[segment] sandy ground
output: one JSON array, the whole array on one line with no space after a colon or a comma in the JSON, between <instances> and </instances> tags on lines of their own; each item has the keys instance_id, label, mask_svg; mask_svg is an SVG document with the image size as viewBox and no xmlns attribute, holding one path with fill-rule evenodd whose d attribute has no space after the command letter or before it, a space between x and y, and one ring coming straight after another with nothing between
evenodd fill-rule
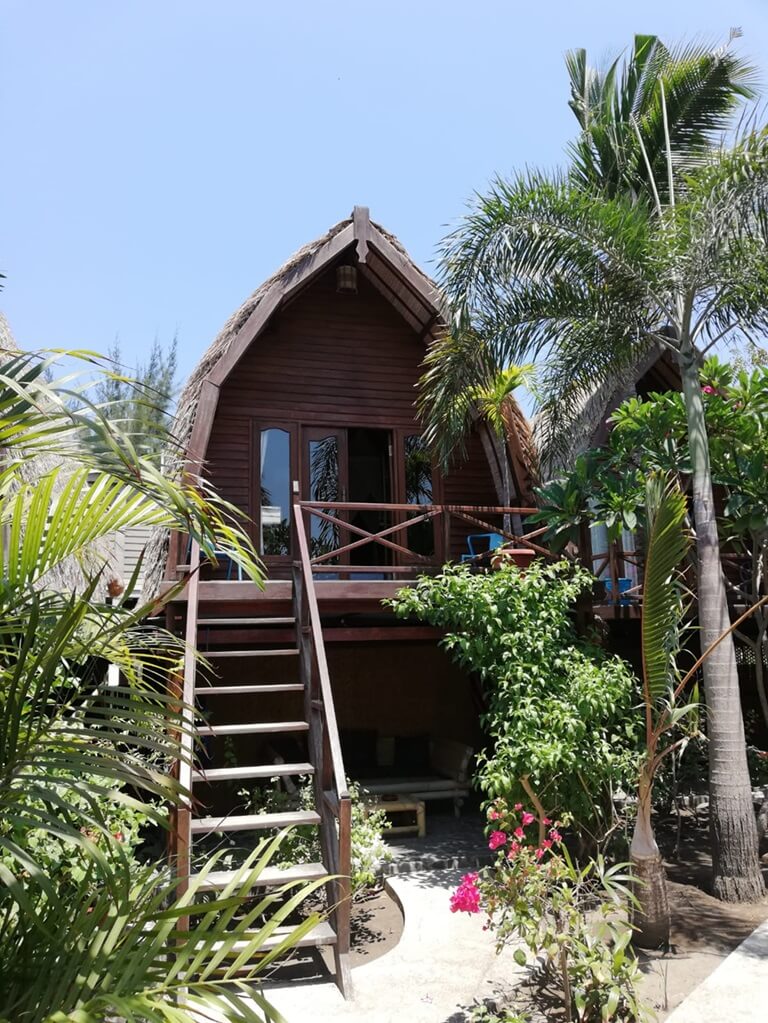
<instances>
[{"instance_id":1,"label":"sandy ground","mask_svg":"<svg viewBox=\"0 0 768 1023\"><path fill-rule=\"evenodd\" d=\"M640 995L660 1023L748 937L768 916L768 900L756 905L728 905L720 902L707 893L710 871L706 820L686 820L680 849L673 859L674 834L672 829L660 828L661 845L668 856L669 897L673 926L671 947L667 952L639 952L642 975ZM385 956L397 945L403 932L403 918L399 905L380 887L355 903L352 920L352 965L354 970ZM309 980L331 979L333 970L332 955L328 949L319 952L312 950L295 962L283 979ZM500 1004L509 1003L511 991L495 987ZM461 1023L469 1017L460 1012L451 1018L451 1023ZM557 1020L557 1014L550 1009L542 1019Z\"/></svg>"},{"instance_id":2,"label":"sandy ground","mask_svg":"<svg viewBox=\"0 0 768 1023\"><path fill-rule=\"evenodd\" d=\"M669 882L670 907L673 923L671 950L666 953L640 953L643 982L640 989L641 996L655 1012L660 1023L700 983L768 916L768 902L750 905L725 905L693 885Z\"/></svg>"}]
</instances>

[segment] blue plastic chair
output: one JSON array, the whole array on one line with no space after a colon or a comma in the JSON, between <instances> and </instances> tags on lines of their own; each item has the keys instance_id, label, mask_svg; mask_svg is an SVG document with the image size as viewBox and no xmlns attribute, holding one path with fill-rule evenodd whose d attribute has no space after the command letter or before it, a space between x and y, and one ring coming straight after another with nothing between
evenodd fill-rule
<instances>
[{"instance_id":1,"label":"blue plastic chair","mask_svg":"<svg viewBox=\"0 0 768 1023\"><path fill-rule=\"evenodd\" d=\"M461 555L461 562L470 561L483 554L491 552L501 547L505 542L504 537L497 533L486 533L482 534L472 534L467 536L467 546L470 553ZM486 545L480 550L476 550L476 542L483 541Z\"/></svg>"},{"instance_id":2,"label":"blue plastic chair","mask_svg":"<svg viewBox=\"0 0 768 1023\"><path fill-rule=\"evenodd\" d=\"M629 605L631 602L631 597L622 595L632 588L633 582L631 578L625 577L619 577L617 581L618 585L619 598L616 602L621 605ZM605 586L606 594L610 599L613 593L613 580L609 578L603 580Z\"/></svg>"},{"instance_id":3,"label":"blue plastic chair","mask_svg":"<svg viewBox=\"0 0 768 1023\"><path fill-rule=\"evenodd\" d=\"M227 561L227 570L226 579L229 581L232 577L232 572L235 564L227 553L221 550L214 550L214 555L218 558ZM188 541L186 558L188 563L191 557L192 538L190 537ZM237 577L238 581L243 581L243 575L242 566L237 564Z\"/></svg>"}]
</instances>

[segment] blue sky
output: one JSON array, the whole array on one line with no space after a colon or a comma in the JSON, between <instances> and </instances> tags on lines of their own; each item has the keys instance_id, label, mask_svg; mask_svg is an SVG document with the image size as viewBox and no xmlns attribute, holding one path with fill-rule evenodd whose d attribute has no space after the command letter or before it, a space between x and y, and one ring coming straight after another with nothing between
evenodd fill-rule
<instances>
[{"instance_id":1,"label":"blue sky","mask_svg":"<svg viewBox=\"0 0 768 1023\"><path fill-rule=\"evenodd\" d=\"M127 366L143 358L155 336L165 343L178 331L182 376L187 374L233 309L294 250L361 204L398 237L428 271L438 240L460 215L466 199L494 176L529 164L547 167L558 163L575 124L568 108L563 51L584 45L595 60L620 51L637 31L656 33L670 41L694 37L724 41L731 25L743 28L739 48L768 73L768 5L767 0L607 2L521 4L512 0L385 0L220 1L215 5L194 0L88 0L4 0L0 6L0 83L4 140L0 268L7 276L0 304L24 347L80 347L105 351L118 336Z\"/></svg>"}]
</instances>

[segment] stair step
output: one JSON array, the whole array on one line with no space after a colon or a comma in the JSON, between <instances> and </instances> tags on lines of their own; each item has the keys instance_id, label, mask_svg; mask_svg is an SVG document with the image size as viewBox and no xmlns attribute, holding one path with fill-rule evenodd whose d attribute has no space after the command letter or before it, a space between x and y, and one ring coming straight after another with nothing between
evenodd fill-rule
<instances>
[{"instance_id":1,"label":"stair step","mask_svg":"<svg viewBox=\"0 0 768 1023\"><path fill-rule=\"evenodd\" d=\"M191 824L191 833L198 834L231 831L244 831L307 825L319 825L321 818L315 811L292 811L262 814L240 815L232 815L228 817L211 817L192 819Z\"/></svg>"},{"instance_id":2,"label":"stair step","mask_svg":"<svg viewBox=\"0 0 768 1023\"><path fill-rule=\"evenodd\" d=\"M277 657L296 656L300 653L297 648L282 648L284 649L264 650L209 650L203 649L199 651L203 656L209 659L214 658L245 657Z\"/></svg>"},{"instance_id":3,"label":"stair step","mask_svg":"<svg viewBox=\"0 0 768 1023\"><path fill-rule=\"evenodd\" d=\"M215 768L208 770L197 770L192 773L192 782L207 782L233 780L251 778L269 778L313 774L315 769L311 763L280 763L276 764L242 766L223 768Z\"/></svg>"},{"instance_id":4,"label":"stair step","mask_svg":"<svg viewBox=\"0 0 768 1023\"><path fill-rule=\"evenodd\" d=\"M195 695L200 697L218 695L255 694L270 693L303 692L304 688L302 683L277 683L271 684L215 686L199 687L195 689Z\"/></svg>"},{"instance_id":5,"label":"stair step","mask_svg":"<svg viewBox=\"0 0 768 1023\"><path fill-rule=\"evenodd\" d=\"M275 617L253 618L228 618L212 618L198 619L198 627L225 626L252 626L263 625L267 626L288 625L295 625L295 617Z\"/></svg>"},{"instance_id":6,"label":"stair step","mask_svg":"<svg viewBox=\"0 0 768 1023\"><path fill-rule=\"evenodd\" d=\"M328 876L328 872L322 863L304 863L282 868L278 867L263 869L254 886L275 886L294 881L311 881L320 879ZM240 875L239 871L232 870L213 871L208 874L198 890L204 891L224 888Z\"/></svg>"},{"instance_id":7,"label":"stair step","mask_svg":"<svg viewBox=\"0 0 768 1023\"><path fill-rule=\"evenodd\" d=\"M292 949L314 947L335 944L337 939L332 927L327 921L320 921L300 939L291 944L291 948L286 950L286 954L290 953ZM288 926L277 927L269 938L263 941L256 954L270 951L280 945L296 928ZM232 956L242 953L248 946L248 942L238 941L233 944L231 951ZM222 947L220 943L214 943L213 948L217 951Z\"/></svg>"},{"instance_id":8,"label":"stair step","mask_svg":"<svg viewBox=\"0 0 768 1023\"><path fill-rule=\"evenodd\" d=\"M268 734L288 732L308 731L309 725L306 721L293 721L238 723L222 724L213 726L207 725L198 727L198 734L203 735L235 735Z\"/></svg>"}]
</instances>

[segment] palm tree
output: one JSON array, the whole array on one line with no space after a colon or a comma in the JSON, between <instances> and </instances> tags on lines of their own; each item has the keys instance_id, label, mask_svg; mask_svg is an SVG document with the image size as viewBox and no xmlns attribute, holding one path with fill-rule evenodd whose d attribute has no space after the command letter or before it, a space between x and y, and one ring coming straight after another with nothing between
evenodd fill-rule
<instances>
[{"instance_id":1,"label":"palm tree","mask_svg":"<svg viewBox=\"0 0 768 1023\"><path fill-rule=\"evenodd\" d=\"M698 376L698 353L733 335L764 330L768 323L768 288L763 257L768 237L768 137L764 131L745 131L728 150L679 161L673 146L663 73L657 81L664 140L664 179L660 182L638 118L630 121L648 177L647 189L613 195L585 187L570 174L525 173L508 182L498 180L488 195L479 198L458 229L445 241L442 259L443 284L456 309L457 334L469 328L486 339L499 364L548 357L541 389L546 451L550 454L563 444L575 414L601 384L631 370L654 345L673 354L681 372L693 470L692 488L699 576L698 609L704 648L728 626L728 613L719 555L706 428ZM703 667L710 728L710 799L715 893L725 900L760 899L764 890L759 866L733 641L720 645Z\"/></svg>"},{"instance_id":2,"label":"palm tree","mask_svg":"<svg viewBox=\"0 0 768 1023\"><path fill-rule=\"evenodd\" d=\"M263 575L254 550L229 506L192 479L166 480L153 457L137 454L129 439L68 379L48 381L56 361L4 350L0 360L0 743L0 1019L36 1023L65 1019L93 1023L116 1018L180 1022L217 1012L234 1021L256 1023L272 1017L258 990L250 1004L243 1001L240 968L251 963L265 941L307 893L298 887L278 909L272 896L256 905L247 902L277 844L262 845L219 897L204 896L204 875L185 890L162 861L138 870L109 823L121 808L139 807L159 824L167 823L166 807L188 796L168 773L168 765L179 757L179 738L192 714L166 692L167 671L177 669L184 650L173 635L142 623L150 607L109 603L103 585L109 573L109 539L117 529L149 524L189 532L210 556L223 549L258 583ZM63 880L45 866L54 858L66 863L77 857L83 865L80 875ZM119 665L123 681L113 687L102 678L106 661ZM297 935L293 932L267 958L284 950Z\"/></svg>"},{"instance_id":3,"label":"palm tree","mask_svg":"<svg viewBox=\"0 0 768 1023\"><path fill-rule=\"evenodd\" d=\"M565 55L571 90L570 106L582 131L568 149L571 181L590 191L598 190L611 197L648 195L656 187L666 190L666 135L676 156L678 173L687 173L716 145L742 100L754 98L757 78L755 68L734 53L729 44L740 34L733 29L727 45L713 49L699 44L682 45L670 51L656 35L635 35L632 51L622 67L619 56L604 70L589 66L586 50L576 49ZM659 86L664 83L664 103Z\"/></svg>"},{"instance_id":4,"label":"palm tree","mask_svg":"<svg viewBox=\"0 0 768 1023\"><path fill-rule=\"evenodd\" d=\"M533 369L533 365L503 366L494 361L492 352L484 338L468 328L447 336L427 353L424 361L425 371L419 403L419 412L425 425L424 440L445 470L456 456L465 454L467 441L474 427L479 426L500 503L510 507L513 498L508 441L517 428L517 421L522 415L514 395L515 390L529 382ZM509 516L505 515L504 530L510 532ZM515 530L521 533L522 527L518 515ZM456 386L457 376L461 386Z\"/></svg>"}]
</instances>

